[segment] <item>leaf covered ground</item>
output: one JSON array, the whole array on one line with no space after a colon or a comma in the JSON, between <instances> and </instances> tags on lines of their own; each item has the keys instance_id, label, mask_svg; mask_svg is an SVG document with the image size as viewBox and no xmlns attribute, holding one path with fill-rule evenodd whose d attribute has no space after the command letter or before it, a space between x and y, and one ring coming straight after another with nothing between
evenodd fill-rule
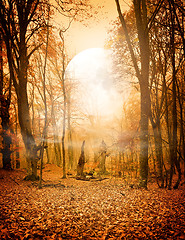
<instances>
[{"instance_id":1,"label":"leaf covered ground","mask_svg":"<svg viewBox=\"0 0 185 240\"><path fill-rule=\"evenodd\" d=\"M149 183L148 190L131 188L125 185L122 179L110 178L100 181L82 181L72 178L62 179L61 169L52 165L47 165L44 170L43 175L44 180L42 189L38 189L37 184L35 183L24 181L25 171L21 170L9 171L0 170L0 239L94 239L185 239L185 184L181 185L178 190L159 189L155 183Z\"/></svg>"}]
</instances>

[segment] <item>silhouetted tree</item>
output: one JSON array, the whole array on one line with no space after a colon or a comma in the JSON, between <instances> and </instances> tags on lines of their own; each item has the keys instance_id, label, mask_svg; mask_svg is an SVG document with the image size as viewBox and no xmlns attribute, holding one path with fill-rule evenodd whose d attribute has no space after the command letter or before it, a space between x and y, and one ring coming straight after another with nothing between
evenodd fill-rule
<instances>
[{"instance_id":1,"label":"silhouetted tree","mask_svg":"<svg viewBox=\"0 0 185 240\"><path fill-rule=\"evenodd\" d=\"M5 48L1 32L0 33L0 115L1 119L2 133L1 132L2 138L2 148L1 150L3 162L3 168L6 169L12 169L11 162L11 154L12 152L10 148L11 148L12 140L10 129L10 116L9 112L11 99L11 89L12 83L11 78L8 77L4 78L3 65L4 65L3 61L5 54Z\"/></svg>"},{"instance_id":2,"label":"silhouetted tree","mask_svg":"<svg viewBox=\"0 0 185 240\"><path fill-rule=\"evenodd\" d=\"M85 145L85 140L84 140L81 147L81 155L80 155L77 167L77 177L83 177L84 176L84 172L82 171L84 171L85 159L84 149Z\"/></svg>"}]
</instances>

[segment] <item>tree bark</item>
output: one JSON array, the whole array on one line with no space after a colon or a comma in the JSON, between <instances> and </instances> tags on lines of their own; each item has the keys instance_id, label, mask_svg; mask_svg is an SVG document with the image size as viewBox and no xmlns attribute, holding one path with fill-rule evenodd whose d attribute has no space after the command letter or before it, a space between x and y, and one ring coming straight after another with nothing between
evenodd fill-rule
<instances>
[{"instance_id":1,"label":"tree bark","mask_svg":"<svg viewBox=\"0 0 185 240\"><path fill-rule=\"evenodd\" d=\"M67 113L68 129L68 148L69 164L69 168L72 169L73 169L74 161L73 145L72 136L71 121L71 106L70 93L68 93L67 102Z\"/></svg>"},{"instance_id":2,"label":"tree bark","mask_svg":"<svg viewBox=\"0 0 185 240\"><path fill-rule=\"evenodd\" d=\"M1 32L0 35L0 112L2 131L2 151L1 149L3 164L3 169L7 169L8 170L12 169L11 162L11 154L12 152L10 148L12 143L12 140L9 127L10 116L9 112L11 95L11 79L9 79L9 87L7 96L5 96L4 92L6 92L6 89L4 89L4 85L3 68L3 40Z\"/></svg>"},{"instance_id":3,"label":"tree bark","mask_svg":"<svg viewBox=\"0 0 185 240\"><path fill-rule=\"evenodd\" d=\"M182 140L182 148L183 154L182 152L183 158L182 156L184 163L184 178L185 176L185 139L184 124L184 117L183 119L184 113L184 100L180 93L180 90L178 85L177 84L178 90L178 98L180 110L180 132ZM184 90L184 86L181 87L182 93ZM185 79L185 74L184 77ZM182 84L184 84L183 82Z\"/></svg>"},{"instance_id":4,"label":"tree bark","mask_svg":"<svg viewBox=\"0 0 185 240\"><path fill-rule=\"evenodd\" d=\"M171 53L172 73L172 116L173 132L171 156L171 161L170 174L169 184L168 188L171 189L173 175L174 171L174 167L176 166L178 173L178 179L174 187L174 188L178 188L179 184L181 180L181 172L180 163L178 159L177 158L177 102L176 104L177 98L177 86L176 81L177 83L176 75L176 71L175 56L176 58L175 51L175 32L174 19L174 15L171 8L171 3L169 3L169 5L171 16L171 28L170 35Z\"/></svg>"},{"instance_id":5,"label":"tree bark","mask_svg":"<svg viewBox=\"0 0 185 240\"><path fill-rule=\"evenodd\" d=\"M27 90L25 82L27 82L27 78L25 81L26 76L20 76L23 78L22 81L18 81L20 82L19 87L17 90L18 99L18 117L22 136L26 150L26 155L28 175L26 179L30 179L34 180L38 179L37 176L37 160L38 162L37 154L37 148L34 137L33 136L31 126L31 121L29 113L29 106L28 101ZM23 75L23 73L20 73L20 75Z\"/></svg>"},{"instance_id":6,"label":"tree bark","mask_svg":"<svg viewBox=\"0 0 185 240\"><path fill-rule=\"evenodd\" d=\"M139 42L140 56L141 68L139 69L134 53L128 32L125 21L120 8L119 0L115 0L116 2L118 12L119 16L125 35L135 70L137 78L138 78L140 86L140 96L141 106L140 113L141 111L140 130L140 154L139 158L140 170L140 179L139 183L140 187L147 188L148 172L148 122L150 110L150 105L149 84L149 60L150 56L149 51L149 42L147 16L147 9L145 0L133 0L134 6L135 15L137 31Z\"/></svg>"},{"instance_id":7,"label":"tree bark","mask_svg":"<svg viewBox=\"0 0 185 240\"><path fill-rule=\"evenodd\" d=\"M66 157L65 146L65 142L66 124L66 119L67 101L66 89L65 82L65 60L66 62L65 55L65 45L64 38L62 30L59 33L60 37L62 41L62 58L63 56L62 63L62 77L60 74L58 70L57 68L57 70L59 77L61 81L63 93L64 104L63 115L63 122L62 139L62 147L63 165L63 178L66 178Z\"/></svg>"},{"instance_id":8,"label":"tree bark","mask_svg":"<svg viewBox=\"0 0 185 240\"><path fill-rule=\"evenodd\" d=\"M155 150L157 162L157 170L158 168L157 175L157 180L159 187L163 188L164 186L163 168L163 160L162 143L162 138L161 134L160 127L156 122L155 124L152 118L151 121L151 122L153 130L154 136ZM160 179L160 184L159 182Z\"/></svg>"}]
</instances>

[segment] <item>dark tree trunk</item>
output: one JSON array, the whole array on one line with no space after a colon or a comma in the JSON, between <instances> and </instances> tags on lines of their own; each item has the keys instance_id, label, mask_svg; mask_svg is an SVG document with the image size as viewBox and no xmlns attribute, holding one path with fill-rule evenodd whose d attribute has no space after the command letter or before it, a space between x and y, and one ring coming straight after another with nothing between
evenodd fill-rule
<instances>
[{"instance_id":1,"label":"dark tree trunk","mask_svg":"<svg viewBox=\"0 0 185 240\"><path fill-rule=\"evenodd\" d=\"M69 165L69 169L73 169L74 161L73 145L72 136L71 121L71 105L70 94L69 92L67 99L67 112L68 128L68 149Z\"/></svg>"},{"instance_id":2,"label":"dark tree trunk","mask_svg":"<svg viewBox=\"0 0 185 240\"><path fill-rule=\"evenodd\" d=\"M37 160L38 162L37 152L38 150L32 132L31 125L31 121L29 113L29 108L27 92L27 68L26 64L22 67L22 71L19 75L19 85L17 89L18 101L18 115L19 123L21 128L21 132L24 143L26 150L26 157L28 169L28 175L26 179L36 180L38 179L37 174ZM24 62L25 62L23 58L22 62L23 60L22 66Z\"/></svg>"},{"instance_id":3,"label":"dark tree trunk","mask_svg":"<svg viewBox=\"0 0 185 240\"><path fill-rule=\"evenodd\" d=\"M148 172L148 106L149 102L148 100L148 96L146 96L148 90L146 90L146 92L141 90L141 119L140 124L141 128L140 137L140 153L139 157L140 175L140 181L139 185L142 187L147 188Z\"/></svg>"},{"instance_id":4,"label":"dark tree trunk","mask_svg":"<svg viewBox=\"0 0 185 240\"><path fill-rule=\"evenodd\" d=\"M163 188L164 186L163 168L163 160L162 143L162 139L160 131L160 126L157 126L157 123L156 125L152 119L151 121L154 134L155 150L157 162L157 169L158 167L157 175L157 179L159 187ZM160 179L160 184L159 182Z\"/></svg>"},{"instance_id":5,"label":"dark tree trunk","mask_svg":"<svg viewBox=\"0 0 185 240\"><path fill-rule=\"evenodd\" d=\"M62 140L62 149L63 165L63 178L66 178L66 157L65 144L65 140L66 124L66 99L65 86L64 75L63 77L63 86L64 102L64 108L63 121L63 125Z\"/></svg>"},{"instance_id":6,"label":"dark tree trunk","mask_svg":"<svg viewBox=\"0 0 185 240\"><path fill-rule=\"evenodd\" d=\"M12 140L9 127L9 117L10 119L9 111L9 107L10 105L9 100L6 100L3 95L1 98L1 116L2 134L2 145L3 147L1 151L3 160L3 168L6 169L12 169L11 164L11 155L12 151L10 150L12 142Z\"/></svg>"},{"instance_id":7,"label":"dark tree trunk","mask_svg":"<svg viewBox=\"0 0 185 240\"><path fill-rule=\"evenodd\" d=\"M141 125L140 134L140 155L139 159L140 165L140 186L143 187L147 188L148 172L148 126L150 107L149 83L149 61L150 57L149 50L149 42L147 16L147 10L146 1L144 0L143 1L139 0L134 0L134 6L136 22L137 30L139 41L140 54L141 64L141 69L140 74L138 77L140 85L141 99L141 122L140 127Z\"/></svg>"},{"instance_id":8,"label":"dark tree trunk","mask_svg":"<svg viewBox=\"0 0 185 240\"><path fill-rule=\"evenodd\" d=\"M12 142L12 140L9 127L9 122L10 118L9 111L10 104L11 90L11 82L9 79L9 89L8 94L9 95L5 96L4 92L6 92L4 88L4 83L3 85L4 80L3 75L3 41L1 33L0 34L0 112L2 131L2 151L1 149L3 164L3 169L8 169L8 170L12 169L11 162L11 155L12 151L10 149Z\"/></svg>"},{"instance_id":9,"label":"dark tree trunk","mask_svg":"<svg viewBox=\"0 0 185 240\"><path fill-rule=\"evenodd\" d=\"M148 33L149 29L148 28L147 11L146 0L133 0L134 5L135 17L139 42L140 56L141 68L139 69L130 38L128 32L126 24L120 8L119 0L115 0L119 16L125 35L128 46L137 77L139 81L140 86L141 100L141 106L140 137L140 154L139 158L140 172L140 179L139 183L140 187L147 188L148 172L148 123L150 106L149 83L149 60L150 56L149 51L149 38Z\"/></svg>"},{"instance_id":10,"label":"dark tree trunk","mask_svg":"<svg viewBox=\"0 0 185 240\"><path fill-rule=\"evenodd\" d=\"M66 178L66 159L65 142L66 124L66 118L67 102L67 98L65 82L65 70L66 70L65 66L66 62L65 49L65 43L63 34L62 29L59 33L62 43L62 58L63 56L62 63L62 76L60 73L57 67L57 70L59 78L61 81L63 93L64 104L63 117L63 123L62 140L62 148L63 164L63 178Z\"/></svg>"},{"instance_id":11,"label":"dark tree trunk","mask_svg":"<svg viewBox=\"0 0 185 240\"><path fill-rule=\"evenodd\" d=\"M79 177L83 177L84 176L84 172L82 171L84 171L85 159L84 148L85 144L85 140L84 140L81 147L81 154L78 162L77 169L77 176Z\"/></svg>"},{"instance_id":12,"label":"dark tree trunk","mask_svg":"<svg viewBox=\"0 0 185 240\"><path fill-rule=\"evenodd\" d=\"M2 155L3 163L3 169L10 170L12 169L11 164L11 155L12 151L10 149L12 143L12 139L11 138L7 133L8 132L5 132L1 135L3 136L3 140L2 143L3 147L1 151Z\"/></svg>"},{"instance_id":13,"label":"dark tree trunk","mask_svg":"<svg viewBox=\"0 0 185 240\"><path fill-rule=\"evenodd\" d=\"M20 155L19 150L20 152L19 147L19 139L17 138L18 130L18 119L16 105L14 105L15 117L15 125L16 123L15 132L16 137L15 144L16 148L15 153L15 159L16 163L15 165L16 169L19 169L20 167Z\"/></svg>"},{"instance_id":14,"label":"dark tree trunk","mask_svg":"<svg viewBox=\"0 0 185 240\"><path fill-rule=\"evenodd\" d=\"M172 115L173 129L172 148L171 152L172 152L170 161L171 159L170 175L169 184L168 188L171 189L173 175L174 171L174 167L176 166L178 173L178 179L174 187L175 189L178 188L179 184L181 180L181 171L179 159L177 159L177 102L176 104L177 98L177 86L176 81L177 81L176 77L176 73L175 54L175 32L174 19L174 15L171 8L171 3L169 3L170 10L171 16L171 30L170 35L171 53L172 73Z\"/></svg>"},{"instance_id":15,"label":"dark tree trunk","mask_svg":"<svg viewBox=\"0 0 185 240\"><path fill-rule=\"evenodd\" d=\"M180 132L182 140L182 152L183 158L182 156L184 163L184 178L185 176L185 139L184 124L184 117L183 119L184 113L184 102L183 97L181 97L179 86L178 87L178 96L179 94L178 98L180 110ZM183 93L184 90L184 86L181 87ZM184 77L185 79L185 74Z\"/></svg>"}]
</instances>

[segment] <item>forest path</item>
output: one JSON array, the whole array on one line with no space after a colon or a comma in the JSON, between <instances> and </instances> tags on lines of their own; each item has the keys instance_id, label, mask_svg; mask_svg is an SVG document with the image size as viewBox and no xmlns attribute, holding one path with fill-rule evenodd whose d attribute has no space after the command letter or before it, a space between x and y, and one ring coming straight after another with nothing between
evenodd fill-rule
<instances>
[{"instance_id":1,"label":"forest path","mask_svg":"<svg viewBox=\"0 0 185 240\"><path fill-rule=\"evenodd\" d=\"M62 179L61 169L51 165L45 168L43 173L44 187L40 190L34 183L23 181L25 174L25 170L5 171L0 169L0 239L94 239L185 239L185 184L176 190L159 189L155 183L149 183L148 190L134 189L124 185L121 179L110 178L102 181L80 181L73 178Z\"/></svg>"}]
</instances>

